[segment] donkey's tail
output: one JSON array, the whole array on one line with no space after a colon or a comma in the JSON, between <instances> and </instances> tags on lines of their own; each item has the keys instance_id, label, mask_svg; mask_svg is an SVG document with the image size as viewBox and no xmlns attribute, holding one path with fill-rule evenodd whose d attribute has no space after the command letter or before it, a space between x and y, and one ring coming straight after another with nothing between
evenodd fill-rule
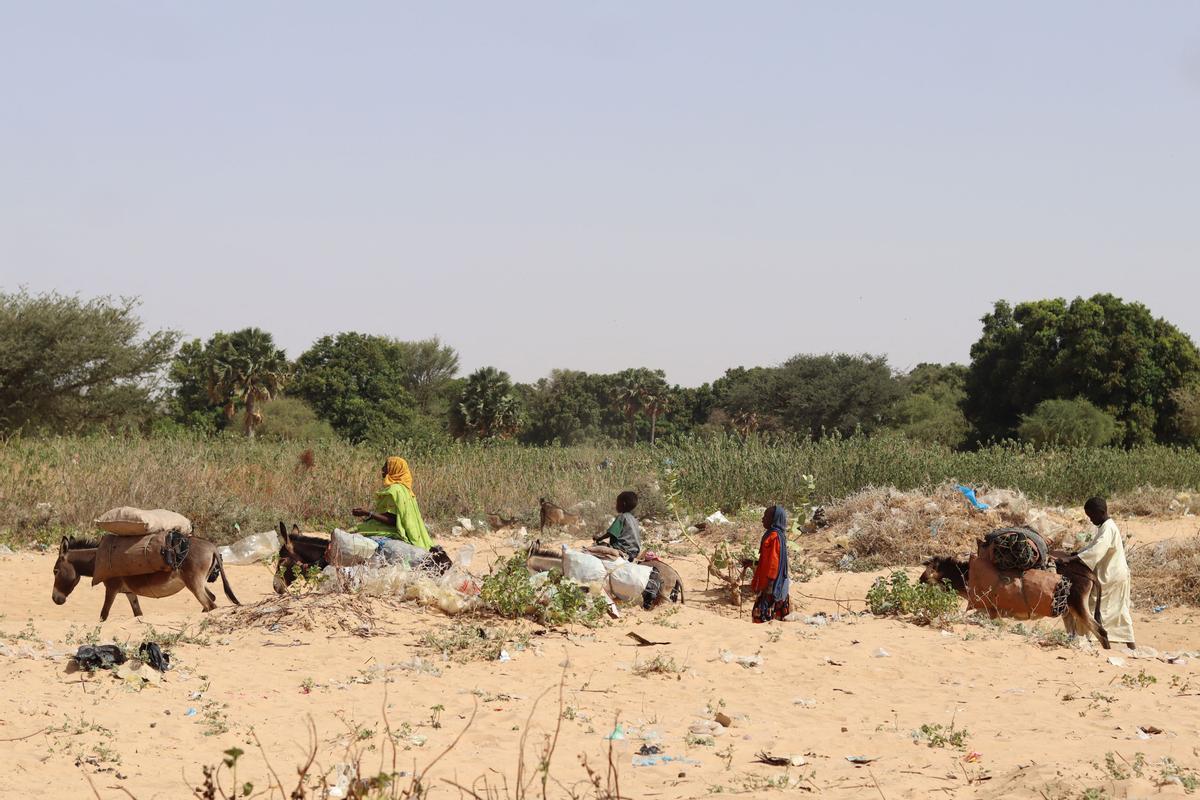
<instances>
[{"instance_id":1,"label":"donkey's tail","mask_svg":"<svg viewBox=\"0 0 1200 800\"><path fill-rule=\"evenodd\" d=\"M208 579L208 582L214 582L218 574L222 582L223 590L227 598L235 605L241 605L239 601L234 594L226 575L221 557L219 553L213 553L213 560Z\"/></svg>"}]
</instances>

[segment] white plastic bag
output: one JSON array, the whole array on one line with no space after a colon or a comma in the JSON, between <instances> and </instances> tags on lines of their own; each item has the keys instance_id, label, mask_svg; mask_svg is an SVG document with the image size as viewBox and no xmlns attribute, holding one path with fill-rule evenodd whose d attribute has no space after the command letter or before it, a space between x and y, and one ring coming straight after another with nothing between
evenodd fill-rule
<instances>
[{"instance_id":1,"label":"white plastic bag","mask_svg":"<svg viewBox=\"0 0 1200 800\"><path fill-rule=\"evenodd\" d=\"M608 575L608 584L611 594L619 600L626 602L640 600L649 580L652 570L649 566L625 562L620 565Z\"/></svg>"},{"instance_id":2,"label":"white plastic bag","mask_svg":"<svg viewBox=\"0 0 1200 800\"><path fill-rule=\"evenodd\" d=\"M377 543L373 540L369 540L373 546L377 547L378 560L388 564L403 564L411 566L429 555L428 551L400 540L389 540Z\"/></svg>"},{"instance_id":3,"label":"white plastic bag","mask_svg":"<svg viewBox=\"0 0 1200 800\"><path fill-rule=\"evenodd\" d=\"M278 533L272 529L264 532L254 533L249 535L228 546L219 547L218 551L223 563L227 565L245 565L268 559L278 553L280 548L280 541Z\"/></svg>"},{"instance_id":4,"label":"white plastic bag","mask_svg":"<svg viewBox=\"0 0 1200 800\"><path fill-rule=\"evenodd\" d=\"M336 528L332 534L329 559L336 566L351 566L364 563L374 555L378 549L378 544L373 540L356 533L350 533Z\"/></svg>"},{"instance_id":5,"label":"white plastic bag","mask_svg":"<svg viewBox=\"0 0 1200 800\"><path fill-rule=\"evenodd\" d=\"M598 558L590 554L563 548L563 572L564 576L581 584L587 584L603 580L608 574L602 561Z\"/></svg>"}]
</instances>

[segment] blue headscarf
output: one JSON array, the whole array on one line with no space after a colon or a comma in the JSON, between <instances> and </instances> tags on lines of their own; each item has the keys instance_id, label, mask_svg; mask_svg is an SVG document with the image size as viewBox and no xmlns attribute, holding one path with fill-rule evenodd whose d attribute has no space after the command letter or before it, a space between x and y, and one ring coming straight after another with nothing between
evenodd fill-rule
<instances>
[{"instance_id":1,"label":"blue headscarf","mask_svg":"<svg viewBox=\"0 0 1200 800\"><path fill-rule=\"evenodd\" d=\"M781 505L774 505L773 510L772 526L764 533L764 540L773 531L777 533L779 541L779 569L771 589L773 598L777 601L788 597L790 590L790 580L788 574L788 558L787 545L788 517L786 509Z\"/></svg>"}]
</instances>

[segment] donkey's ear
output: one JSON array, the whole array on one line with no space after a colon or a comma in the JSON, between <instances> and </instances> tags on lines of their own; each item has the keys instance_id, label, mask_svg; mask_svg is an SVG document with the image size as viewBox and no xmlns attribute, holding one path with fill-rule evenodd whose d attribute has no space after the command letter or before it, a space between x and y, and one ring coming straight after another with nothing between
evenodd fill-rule
<instances>
[{"instance_id":1,"label":"donkey's ear","mask_svg":"<svg viewBox=\"0 0 1200 800\"><path fill-rule=\"evenodd\" d=\"M291 535L295 536L300 535L301 531L298 523L293 523L291 530Z\"/></svg>"},{"instance_id":2,"label":"donkey's ear","mask_svg":"<svg viewBox=\"0 0 1200 800\"><path fill-rule=\"evenodd\" d=\"M61 540L60 544L60 548L59 555L62 556L68 552L69 548L69 538L64 536Z\"/></svg>"},{"instance_id":3,"label":"donkey's ear","mask_svg":"<svg viewBox=\"0 0 1200 800\"><path fill-rule=\"evenodd\" d=\"M288 533L287 528L285 522L282 520L278 522L278 529L280 536L281 540L286 542L288 538Z\"/></svg>"}]
</instances>

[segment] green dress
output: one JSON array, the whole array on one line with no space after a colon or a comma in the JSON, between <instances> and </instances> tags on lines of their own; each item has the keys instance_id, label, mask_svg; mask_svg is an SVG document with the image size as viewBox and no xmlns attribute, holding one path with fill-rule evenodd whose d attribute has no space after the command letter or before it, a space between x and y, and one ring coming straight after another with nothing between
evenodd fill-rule
<instances>
[{"instance_id":1,"label":"green dress","mask_svg":"<svg viewBox=\"0 0 1200 800\"><path fill-rule=\"evenodd\" d=\"M366 520L356 527L355 532L370 537L381 537L406 541L410 544L428 550L434 545L433 541L421 516L417 501L412 492L402 484L397 483L384 488L375 495L374 512L381 514L394 514L397 523L393 526L372 519Z\"/></svg>"}]
</instances>

